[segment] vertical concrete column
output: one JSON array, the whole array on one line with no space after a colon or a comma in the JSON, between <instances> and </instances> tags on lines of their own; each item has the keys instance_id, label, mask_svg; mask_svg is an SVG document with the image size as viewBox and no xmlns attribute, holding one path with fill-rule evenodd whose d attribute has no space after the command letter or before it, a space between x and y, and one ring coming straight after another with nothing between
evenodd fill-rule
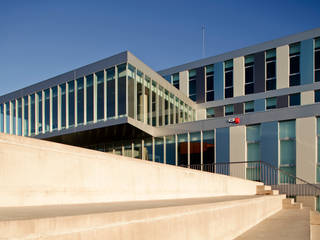
<instances>
[{"instance_id":1,"label":"vertical concrete column","mask_svg":"<svg viewBox=\"0 0 320 240\"><path fill-rule=\"evenodd\" d=\"M286 88L290 87L289 86L289 47L288 45L284 45L277 48L276 49L276 73L277 89Z\"/></svg>"},{"instance_id":2,"label":"vertical concrete column","mask_svg":"<svg viewBox=\"0 0 320 240\"><path fill-rule=\"evenodd\" d=\"M306 84L310 84L314 82L314 41L313 39L309 39L301 42L300 59L300 67L301 81L301 85Z\"/></svg>"},{"instance_id":3,"label":"vertical concrete column","mask_svg":"<svg viewBox=\"0 0 320 240\"><path fill-rule=\"evenodd\" d=\"M315 117L310 117L306 118L300 118L296 119L296 175L301 178L311 183L316 183L316 177L317 155L316 136L317 126Z\"/></svg>"},{"instance_id":4,"label":"vertical concrete column","mask_svg":"<svg viewBox=\"0 0 320 240\"><path fill-rule=\"evenodd\" d=\"M301 105L306 105L315 103L314 98L314 91L304 91L306 92L301 92Z\"/></svg>"},{"instance_id":5,"label":"vertical concrete column","mask_svg":"<svg viewBox=\"0 0 320 240\"><path fill-rule=\"evenodd\" d=\"M229 148L230 140L229 142L230 137L229 134L230 128L226 127L227 128L217 128L216 131L216 162L218 163L225 162L229 162L230 156L230 146Z\"/></svg>"},{"instance_id":6,"label":"vertical concrete column","mask_svg":"<svg viewBox=\"0 0 320 240\"><path fill-rule=\"evenodd\" d=\"M234 66L233 71L234 81L233 85L234 89L234 97L241 96L245 95L244 94L245 76L244 62L244 58L242 55L241 57L235 58L233 60Z\"/></svg>"},{"instance_id":7,"label":"vertical concrete column","mask_svg":"<svg viewBox=\"0 0 320 240\"><path fill-rule=\"evenodd\" d=\"M245 161L246 159L246 127L244 126L239 126L235 127L230 127L230 140L229 138L230 146L229 144L230 163L235 162ZM245 179L246 177L246 168L245 164L231 164L230 167L230 175L232 176L239 177Z\"/></svg>"},{"instance_id":8,"label":"vertical concrete column","mask_svg":"<svg viewBox=\"0 0 320 240\"><path fill-rule=\"evenodd\" d=\"M224 64L223 62L219 62L214 64L214 86L215 96L215 100L219 100L224 99Z\"/></svg>"},{"instance_id":9,"label":"vertical concrete column","mask_svg":"<svg viewBox=\"0 0 320 240\"><path fill-rule=\"evenodd\" d=\"M265 104L266 106L265 101L265 99L258 99L254 101L254 111L256 112L261 111L265 111L266 107Z\"/></svg>"},{"instance_id":10,"label":"vertical concrete column","mask_svg":"<svg viewBox=\"0 0 320 240\"><path fill-rule=\"evenodd\" d=\"M278 134L278 122L274 121L276 122L269 122L261 123L261 138L260 142L261 156L261 160L264 162L270 163L272 165L276 167L278 167L279 159L278 153L279 149Z\"/></svg>"},{"instance_id":11,"label":"vertical concrete column","mask_svg":"<svg viewBox=\"0 0 320 240\"><path fill-rule=\"evenodd\" d=\"M187 97L189 93L189 76L188 71L181 71L183 72L179 72L179 85L180 91L186 95Z\"/></svg>"}]
</instances>

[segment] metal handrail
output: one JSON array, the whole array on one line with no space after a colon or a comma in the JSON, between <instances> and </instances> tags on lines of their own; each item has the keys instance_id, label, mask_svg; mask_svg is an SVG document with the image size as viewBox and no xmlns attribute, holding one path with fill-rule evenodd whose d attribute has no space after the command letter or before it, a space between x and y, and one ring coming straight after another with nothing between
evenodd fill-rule
<instances>
[{"instance_id":1,"label":"metal handrail","mask_svg":"<svg viewBox=\"0 0 320 240\"><path fill-rule=\"evenodd\" d=\"M209 172L218 173L222 172L217 172L216 166L223 165L227 165L226 172L221 174L230 175L230 166L238 164L257 164L257 166L261 171L262 165L270 169L265 170L268 172L274 171L274 177L278 177L282 178L285 176L295 180L288 183L279 183L280 180L278 179L272 184L273 188L278 188L282 192L286 193L288 195L292 195L293 192L299 192L299 196L303 195L308 196L312 195L316 196L320 196L320 187L305 180L292 174L269 163L262 161L240 161L238 162L221 162L206 164L181 165L181 167L185 167L197 170L210 169L205 166L211 167ZM293 190L289 191L282 186L287 185L294 185L300 187ZM271 185L269 183L273 181L267 181L261 177L259 180L267 185ZM310 190L306 194L306 189L303 184L312 188L313 195ZM301 183L296 184L297 180Z\"/></svg>"}]
</instances>

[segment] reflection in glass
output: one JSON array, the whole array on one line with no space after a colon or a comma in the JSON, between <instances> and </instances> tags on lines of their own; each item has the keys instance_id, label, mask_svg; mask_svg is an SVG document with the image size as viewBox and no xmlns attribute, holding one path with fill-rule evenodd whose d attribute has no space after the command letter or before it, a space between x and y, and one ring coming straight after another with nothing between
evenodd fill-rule
<instances>
[{"instance_id":1,"label":"reflection in glass","mask_svg":"<svg viewBox=\"0 0 320 240\"><path fill-rule=\"evenodd\" d=\"M201 164L201 134L200 132L196 132L194 133L190 133L190 165L195 165Z\"/></svg>"},{"instance_id":2,"label":"reflection in glass","mask_svg":"<svg viewBox=\"0 0 320 240\"><path fill-rule=\"evenodd\" d=\"M35 117L35 94L33 94L30 96L31 104L30 114L31 128L31 133L32 135L35 134L35 122L36 124Z\"/></svg>"},{"instance_id":3,"label":"reflection in glass","mask_svg":"<svg viewBox=\"0 0 320 240\"><path fill-rule=\"evenodd\" d=\"M87 117L86 121L89 122L93 121L93 112L94 108L93 103L93 95L94 97L93 90L94 92L93 85L93 74L86 76L86 111L86 117Z\"/></svg>"},{"instance_id":4,"label":"reflection in glass","mask_svg":"<svg viewBox=\"0 0 320 240\"><path fill-rule=\"evenodd\" d=\"M45 96L45 132L49 132L50 130L50 89L46 89L44 92Z\"/></svg>"},{"instance_id":5,"label":"reflection in glass","mask_svg":"<svg viewBox=\"0 0 320 240\"><path fill-rule=\"evenodd\" d=\"M11 122L12 130L12 134L14 134L15 136L16 132L16 104L14 99L12 102L11 100L11 116L12 124Z\"/></svg>"},{"instance_id":6,"label":"reflection in glass","mask_svg":"<svg viewBox=\"0 0 320 240\"><path fill-rule=\"evenodd\" d=\"M70 81L68 84L68 114L69 126L73 126L75 123L75 96L74 81Z\"/></svg>"},{"instance_id":7,"label":"reflection in glass","mask_svg":"<svg viewBox=\"0 0 320 240\"><path fill-rule=\"evenodd\" d=\"M84 81L83 77L78 79L77 80L77 124L83 124L84 120Z\"/></svg>"},{"instance_id":8,"label":"reflection in glass","mask_svg":"<svg viewBox=\"0 0 320 240\"><path fill-rule=\"evenodd\" d=\"M24 128L23 132L23 136L28 136L29 129L29 125L27 124L29 124L28 119L29 119L28 104L28 96L26 96L22 99L24 99L24 112L23 127Z\"/></svg>"},{"instance_id":9,"label":"reflection in glass","mask_svg":"<svg viewBox=\"0 0 320 240\"><path fill-rule=\"evenodd\" d=\"M126 64L123 64L118 66L118 114L119 116L123 116L126 115Z\"/></svg>"},{"instance_id":10,"label":"reflection in glass","mask_svg":"<svg viewBox=\"0 0 320 240\"><path fill-rule=\"evenodd\" d=\"M178 165L181 166L187 166L188 164L188 135L186 134L179 134L178 137Z\"/></svg>"},{"instance_id":11,"label":"reflection in glass","mask_svg":"<svg viewBox=\"0 0 320 240\"><path fill-rule=\"evenodd\" d=\"M66 127L66 84L62 84L61 86L60 84L61 97L60 102L61 100L60 108L61 106L61 127L64 128Z\"/></svg>"},{"instance_id":12,"label":"reflection in glass","mask_svg":"<svg viewBox=\"0 0 320 240\"><path fill-rule=\"evenodd\" d=\"M173 136L167 136L166 139L166 164L176 165L175 164L175 135L171 135Z\"/></svg>"},{"instance_id":13,"label":"reflection in glass","mask_svg":"<svg viewBox=\"0 0 320 240\"><path fill-rule=\"evenodd\" d=\"M140 140L136 140L134 143L133 153L133 157L135 158L142 159L142 141Z\"/></svg>"},{"instance_id":14,"label":"reflection in glass","mask_svg":"<svg viewBox=\"0 0 320 240\"><path fill-rule=\"evenodd\" d=\"M58 128L58 91L57 86L56 86L52 88L52 128L53 130Z\"/></svg>"},{"instance_id":15,"label":"reflection in glass","mask_svg":"<svg viewBox=\"0 0 320 240\"><path fill-rule=\"evenodd\" d=\"M153 149L152 138L147 138L149 139L145 139L144 144L144 153L145 155L143 159L147 160L152 161Z\"/></svg>"},{"instance_id":16,"label":"reflection in glass","mask_svg":"<svg viewBox=\"0 0 320 240\"><path fill-rule=\"evenodd\" d=\"M20 136L22 136L22 99L20 99L22 98L18 99L18 121L17 132L18 130L17 134Z\"/></svg>"},{"instance_id":17,"label":"reflection in glass","mask_svg":"<svg viewBox=\"0 0 320 240\"><path fill-rule=\"evenodd\" d=\"M43 113L42 108L42 91L41 91L37 93L37 98L38 104L37 102L38 118L38 133L42 133L42 119L43 119L42 117Z\"/></svg>"},{"instance_id":18,"label":"reflection in glass","mask_svg":"<svg viewBox=\"0 0 320 240\"><path fill-rule=\"evenodd\" d=\"M113 118L115 115L115 71L114 67L106 70L107 72L107 118Z\"/></svg>"},{"instance_id":19,"label":"reflection in glass","mask_svg":"<svg viewBox=\"0 0 320 240\"><path fill-rule=\"evenodd\" d=\"M155 138L155 162L158 162L163 163L164 161L164 154L163 137L157 137L159 138Z\"/></svg>"},{"instance_id":20,"label":"reflection in glass","mask_svg":"<svg viewBox=\"0 0 320 240\"><path fill-rule=\"evenodd\" d=\"M214 145L214 130L210 130L208 131L203 131L203 164L211 164L215 162L214 155L215 146ZM204 170L209 170L208 168L204 168Z\"/></svg>"},{"instance_id":21,"label":"reflection in glass","mask_svg":"<svg viewBox=\"0 0 320 240\"><path fill-rule=\"evenodd\" d=\"M101 71L97 73L96 72L97 84L97 119L99 120L104 119L104 73L105 72Z\"/></svg>"},{"instance_id":22,"label":"reflection in glass","mask_svg":"<svg viewBox=\"0 0 320 240\"><path fill-rule=\"evenodd\" d=\"M7 102L6 105L6 133L10 134L10 102Z\"/></svg>"}]
</instances>

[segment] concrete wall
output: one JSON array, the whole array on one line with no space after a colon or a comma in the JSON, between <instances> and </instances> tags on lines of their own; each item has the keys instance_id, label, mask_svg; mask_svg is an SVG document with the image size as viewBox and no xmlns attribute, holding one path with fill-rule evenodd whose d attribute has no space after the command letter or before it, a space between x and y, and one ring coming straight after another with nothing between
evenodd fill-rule
<instances>
[{"instance_id":1,"label":"concrete wall","mask_svg":"<svg viewBox=\"0 0 320 240\"><path fill-rule=\"evenodd\" d=\"M285 88L289 87L289 46L287 45L286 45L276 48L276 73L277 85L277 89Z\"/></svg>"},{"instance_id":2,"label":"concrete wall","mask_svg":"<svg viewBox=\"0 0 320 240\"><path fill-rule=\"evenodd\" d=\"M234 86L233 84L234 90L234 97L241 96L245 95L244 94L245 77L244 62L244 56L236 58L233 59L234 65L234 72L233 70L234 78Z\"/></svg>"},{"instance_id":3,"label":"concrete wall","mask_svg":"<svg viewBox=\"0 0 320 240\"><path fill-rule=\"evenodd\" d=\"M315 104L313 103L315 103L314 98L314 91L304 91L306 92L301 92L301 105Z\"/></svg>"},{"instance_id":4,"label":"concrete wall","mask_svg":"<svg viewBox=\"0 0 320 240\"><path fill-rule=\"evenodd\" d=\"M184 72L179 72L179 90L187 96L189 95L189 76L188 71L182 71Z\"/></svg>"},{"instance_id":5,"label":"concrete wall","mask_svg":"<svg viewBox=\"0 0 320 240\"><path fill-rule=\"evenodd\" d=\"M317 161L316 130L316 117L309 117L307 118L300 118L296 120L296 175L306 181L312 183L316 183L316 167Z\"/></svg>"},{"instance_id":6,"label":"concrete wall","mask_svg":"<svg viewBox=\"0 0 320 240\"><path fill-rule=\"evenodd\" d=\"M143 200L203 197L229 195L246 195L255 194L257 183L217 174L214 174L183 168L145 161L118 156L110 154L28 138L0 134L0 206L17 206L86 203Z\"/></svg>"},{"instance_id":7,"label":"concrete wall","mask_svg":"<svg viewBox=\"0 0 320 240\"><path fill-rule=\"evenodd\" d=\"M236 127L230 127L230 162L237 162L246 161L246 126L240 126ZM246 168L245 164L231 164L230 167L230 175L232 176L239 177L245 179L246 179Z\"/></svg>"}]
</instances>

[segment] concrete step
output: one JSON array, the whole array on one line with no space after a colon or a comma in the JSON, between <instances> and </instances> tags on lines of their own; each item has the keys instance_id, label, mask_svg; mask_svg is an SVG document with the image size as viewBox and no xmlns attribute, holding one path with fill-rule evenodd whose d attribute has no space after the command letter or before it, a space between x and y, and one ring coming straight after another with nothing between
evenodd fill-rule
<instances>
[{"instance_id":1,"label":"concrete step","mask_svg":"<svg viewBox=\"0 0 320 240\"><path fill-rule=\"evenodd\" d=\"M282 201L285 196L261 196L253 195L251 196L216 197L208 198L163 200L151 201L140 201L116 203L87 204L75 205L63 205L31 207L0 208L0 240L8 239L31 240L63 240L67 239L120 240L164 240L195 239L200 240L217 239L222 240L233 239L266 218L282 210Z\"/></svg>"},{"instance_id":2,"label":"concrete step","mask_svg":"<svg viewBox=\"0 0 320 240\"><path fill-rule=\"evenodd\" d=\"M283 204L294 204L294 199L292 198L285 198L287 199L283 199Z\"/></svg>"},{"instance_id":3,"label":"concrete step","mask_svg":"<svg viewBox=\"0 0 320 240\"><path fill-rule=\"evenodd\" d=\"M262 191L257 191L257 195L279 195L279 190L260 190Z\"/></svg>"},{"instance_id":4,"label":"concrete step","mask_svg":"<svg viewBox=\"0 0 320 240\"><path fill-rule=\"evenodd\" d=\"M283 209L302 209L303 208L303 204L301 203L296 203L296 202L292 204L283 204Z\"/></svg>"},{"instance_id":5,"label":"concrete step","mask_svg":"<svg viewBox=\"0 0 320 240\"><path fill-rule=\"evenodd\" d=\"M235 239L236 240L271 240L269 239L278 240L310 240L310 236L309 213L310 211L307 207L302 210L297 209L293 210L287 210L285 209L280 211L276 214L266 219Z\"/></svg>"},{"instance_id":6,"label":"concrete step","mask_svg":"<svg viewBox=\"0 0 320 240\"><path fill-rule=\"evenodd\" d=\"M272 186L264 185L261 185L257 186L257 193L259 191L272 190L271 187Z\"/></svg>"}]
</instances>

